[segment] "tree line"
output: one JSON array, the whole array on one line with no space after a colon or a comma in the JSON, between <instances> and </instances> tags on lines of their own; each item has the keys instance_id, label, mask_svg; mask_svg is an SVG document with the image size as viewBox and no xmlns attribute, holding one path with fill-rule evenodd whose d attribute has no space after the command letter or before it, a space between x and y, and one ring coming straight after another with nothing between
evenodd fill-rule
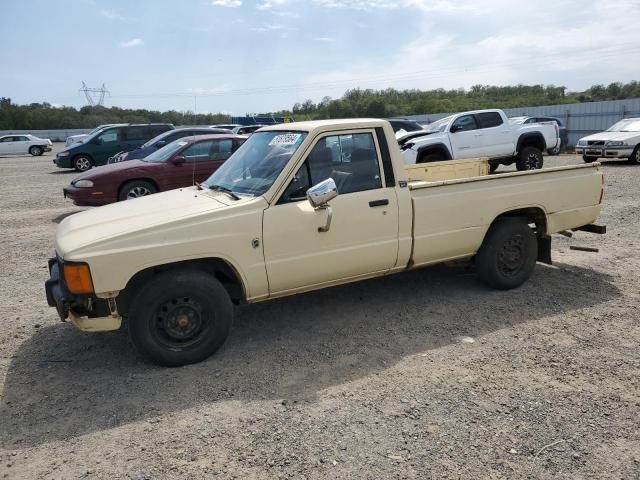
<instances>
[{"instance_id":1,"label":"tree line","mask_svg":"<svg viewBox=\"0 0 640 480\"><path fill-rule=\"evenodd\" d=\"M263 114L293 115L296 120L335 118L364 117L382 118L387 117L462 111L489 108L510 108L636 98L640 98L640 82L633 81L625 84L618 82L607 85L595 85L582 92L568 92L566 87L549 85L527 85L505 86L476 85L469 89L403 90L390 89L378 90L356 88L347 90L341 98L335 99L326 96L317 103L310 99L293 105L292 109ZM0 130L20 130L93 128L99 124L116 123L171 123L177 125L208 125L230 122L230 116L223 114L196 114L192 112L168 111L164 112L141 109L125 109L117 107L55 107L48 103L34 103L27 105L15 105L10 98L0 97Z\"/></svg>"}]
</instances>

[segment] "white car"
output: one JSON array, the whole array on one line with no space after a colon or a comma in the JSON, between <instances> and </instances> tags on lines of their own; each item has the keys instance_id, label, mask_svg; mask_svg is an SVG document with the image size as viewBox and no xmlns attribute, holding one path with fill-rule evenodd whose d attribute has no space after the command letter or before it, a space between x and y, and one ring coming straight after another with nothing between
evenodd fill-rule
<instances>
[{"instance_id":1,"label":"white car","mask_svg":"<svg viewBox=\"0 0 640 480\"><path fill-rule=\"evenodd\" d=\"M628 118L619 121L605 131L584 137L577 142L575 150L577 154L581 154L585 163L590 163L600 158L617 158L626 159L633 164L640 165L640 118Z\"/></svg>"},{"instance_id":2,"label":"white car","mask_svg":"<svg viewBox=\"0 0 640 480\"><path fill-rule=\"evenodd\" d=\"M6 135L0 137L0 155L11 154L19 154L23 155L28 153L34 156L38 156L44 153L52 150L52 142L48 139L44 139L28 134L23 134L19 135Z\"/></svg>"}]
</instances>

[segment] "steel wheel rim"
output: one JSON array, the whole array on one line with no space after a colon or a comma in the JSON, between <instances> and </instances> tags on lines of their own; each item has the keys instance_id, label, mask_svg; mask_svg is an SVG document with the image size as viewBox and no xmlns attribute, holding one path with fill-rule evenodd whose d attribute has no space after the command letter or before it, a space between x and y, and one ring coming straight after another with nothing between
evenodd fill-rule
<instances>
[{"instance_id":1,"label":"steel wheel rim","mask_svg":"<svg viewBox=\"0 0 640 480\"><path fill-rule=\"evenodd\" d=\"M503 243L502 247L498 253L498 269L503 275L511 277L517 275L522 269L525 263L525 251L524 238L520 235L515 235Z\"/></svg>"},{"instance_id":2,"label":"steel wheel rim","mask_svg":"<svg viewBox=\"0 0 640 480\"><path fill-rule=\"evenodd\" d=\"M184 348L199 342L206 334L210 327L210 321L204 311L203 305L195 298L190 296L177 296L169 299L158 307L153 318L152 333L158 342L170 348Z\"/></svg>"},{"instance_id":3,"label":"steel wheel rim","mask_svg":"<svg viewBox=\"0 0 640 480\"><path fill-rule=\"evenodd\" d=\"M129 199L140 198L138 197L146 196L151 194L151 191L147 188L143 186L136 186L128 191L126 198Z\"/></svg>"},{"instance_id":4,"label":"steel wheel rim","mask_svg":"<svg viewBox=\"0 0 640 480\"><path fill-rule=\"evenodd\" d=\"M532 170L530 169L535 169L539 168L539 164L540 162L537 154L535 153L530 153L527 158L526 165L527 169Z\"/></svg>"}]
</instances>

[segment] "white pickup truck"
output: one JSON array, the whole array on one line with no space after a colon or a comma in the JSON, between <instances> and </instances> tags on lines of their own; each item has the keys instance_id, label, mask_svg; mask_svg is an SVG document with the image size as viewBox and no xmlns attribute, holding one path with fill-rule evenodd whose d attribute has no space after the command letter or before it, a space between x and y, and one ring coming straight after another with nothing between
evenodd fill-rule
<instances>
[{"instance_id":1,"label":"white pickup truck","mask_svg":"<svg viewBox=\"0 0 640 480\"><path fill-rule=\"evenodd\" d=\"M511 124L502 110L480 110L460 113L443 118L429 125L424 132L411 132L398 139L405 163L410 164L481 157L488 157L492 173L501 164L507 165L515 163L518 170L540 169L543 165L543 153L560 145L559 132L557 124L531 124L519 125Z\"/></svg>"},{"instance_id":2,"label":"white pickup truck","mask_svg":"<svg viewBox=\"0 0 640 480\"><path fill-rule=\"evenodd\" d=\"M454 259L473 258L480 278L489 286L500 289L516 288L529 278L537 261L551 262L551 234L574 228L603 234L604 228L593 224L599 215L604 180L598 163L436 181L410 181L390 123L383 120L359 119L292 123L262 128L251 136L205 183L77 213L62 220L56 233L55 256L49 260L50 279L46 283L47 303L56 307L62 320L68 319L85 331L116 330L126 320L131 339L140 352L161 365L181 365L202 360L217 350L226 339L232 321L234 304L252 303L359 280L400 272Z\"/></svg>"}]
</instances>

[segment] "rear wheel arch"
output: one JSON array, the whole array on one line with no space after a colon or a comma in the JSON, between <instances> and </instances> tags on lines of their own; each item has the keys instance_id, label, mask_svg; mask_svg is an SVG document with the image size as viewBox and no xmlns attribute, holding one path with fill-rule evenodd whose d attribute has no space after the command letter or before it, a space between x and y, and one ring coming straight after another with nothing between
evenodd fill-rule
<instances>
[{"instance_id":1,"label":"rear wheel arch","mask_svg":"<svg viewBox=\"0 0 640 480\"><path fill-rule=\"evenodd\" d=\"M527 220L528 223L535 226L535 230L536 236L540 238L547 235L547 216L543 208L538 206L530 206L507 211L501 213L494 219L489 227L489 230L500 218L521 218Z\"/></svg>"},{"instance_id":2,"label":"rear wheel arch","mask_svg":"<svg viewBox=\"0 0 640 480\"><path fill-rule=\"evenodd\" d=\"M124 289L120 291L117 299L118 309L120 313L126 316L131 302L142 287L153 278L168 271L175 271L194 270L208 273L222 284L234 304L239 304L246 301L246 292L243 278L235 266L226 260L217 257L186 260L146 268L134 274L128 281Z\"/></svg>"},{"instance_id":3,"label":"rear wheel arch","mask_svg":"<svg viewBox=\"0 0 640 480\"><path fill-rule=\"evenodd\" d=\"M536 148L542 152L545 152L547 148L546 143L542 134L536 132L536 133L525 134L521 135L518 139L517 146L517 152L520 152L524 147L531 146Z\"/></svg>"}]
</instances>

